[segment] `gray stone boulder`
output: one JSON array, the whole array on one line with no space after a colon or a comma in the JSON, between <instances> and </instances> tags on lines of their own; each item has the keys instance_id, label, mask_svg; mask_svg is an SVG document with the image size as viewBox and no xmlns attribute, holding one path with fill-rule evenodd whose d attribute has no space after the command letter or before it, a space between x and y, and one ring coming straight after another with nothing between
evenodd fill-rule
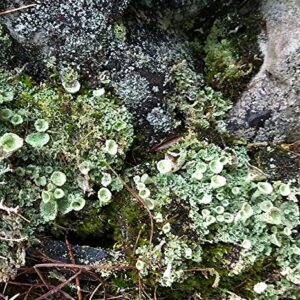
<instances>
[{"instance_id":1,"label":"gray stone boulder","mask_svg":"<svg viewBox=\"0 0 300 300\"><path fill-rule=\"evenodd\" d=\"M60 68L65 67L71 67L83 74L94 74L96 69L104 65L107 61L107 57L113 36L112 24L127 6L130 0L105 0L99 1L89 0L85 1L59 0L39 0L36 6L14 13L5 15L1 18L1 22L5 24L14 40L20 46L18 55L27 57L26 58L35 71L45 73L49 66L54 65ZM26 1L14 0L8 0L1 6L5 9L10 9L14 7L19 7L26 4Z\"/></svg>"},{"instance_id":2,"label":"gray stone boulder","mask_svg":"<svg viewBox=\"0 0 300 300\"><path fill-rule=\"evenodd\" d=\"M118 45L118 50L112 52L109 61L116 63L113 69L111 69L112 79L112 85L115 89L116 93L133 115L137 124L137 135L141 134L146 136L149 144L153 145L165 138L176 133L179 128L178 124L182 121L176 114L174 110L176 103L172 102L172 97L176 90L172 69L177 65L184 61L188 62L187 70L193 72L191 56L187 47L184 42L177 38L169 35L160 29L150 29L144 26L136 26L129 28L128 38L124 43Z\"/></svg>"},{"instance_id":3,"label":"gray stone boulder","mask_svg":"<svg viewBox=\"0 0 300 300\"><path fill-rule=\"evenodd\" d=\"M198 15L202 8L207 8L208 6L218 2L220 3L220 1L214 0L207 0L209 1L201 0L141 0L143 1L139 1L150 8L154 8L157 11L161 11L170 13L176 15L178 20L180 20L185 17Z\"/></svg>"},{"instance_id":4,"label":"gray stone boulder","mask_svg":"<svg viewBox=\"0 0 300 300\"><path fill-rule=\"evenodd\" d=\"M266 23L260 38L261 49L264 56L264 62L259 72L249 85L232 111L228 123L228 128L238 136L254 142L294 142L300 139L300 67L299 63L300 59L300 29L299 25L300 13L300 2L296 0L285 1L281 0L265 0L262 4L262 10Z\"/></svg>"}]
</instances>

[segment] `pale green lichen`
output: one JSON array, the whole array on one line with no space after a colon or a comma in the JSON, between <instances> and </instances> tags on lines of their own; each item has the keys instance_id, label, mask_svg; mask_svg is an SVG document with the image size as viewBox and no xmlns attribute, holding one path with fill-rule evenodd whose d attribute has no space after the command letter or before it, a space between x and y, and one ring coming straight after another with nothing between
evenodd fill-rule
<instances>
[{"instance_id":1,"label":"pale green lichen","mask_svg":"<svg viewBox=\"0 0 300 300\"><path fill-rule=\"evenodd\" d=\"M133 131L130 115L124 107L118 104L116 100L112 95L108 94L99 98L91 95L83 95L74 97L64 93L61 89L44 84L36 87L28 76L20 77L16 80L8 80L8 75L0 71L0 103L1 107L0 146L1 164L10 166L7 172L2 172L1 181L0 199L3 199L8 207L19 207L25 219L30 219L30 223L18 219L21 235L31 234L30 242L34 240L35 230L42 230L41 224L48 222L54 222L57 216L66 214L72 211L84 210L88 195L96 194L96 185L104 175L111 176L111 191L121 190L122 186L117 178L111 172L108 166L117 169L121 167L126 154L133 140ZM13 275L20 264L15 264L12 258L10 268L8 262L4 268L6 273L0 276L0 282L7 276ZM0 248L0 256L6 256L11 243L4 241ZM92 202L95 207L100 207L95 196ZM4 230L5 225L1 221L0 230ZM0 209L1 218L7 214ZM27 244L22 241L20 249ZM20 116L23 121L17 120L16 116ZM108 149L105 141L110 141ZM0 263L1 269L3 264L2 259Z\"/></svg>"},{"instance_id":2,"label":"pale green lichen","mask_svg":"<svg viewBox=\"0 0 300 300\"><path fill-rule=\"evenodd\" d=\"M298 188L278 181L272 183L255 177L252 171L249 158L245 148L222 149L214 145L199 141L188 136L184 141L171 147L167 153L168 157L173 159L173 166L182 158L181 164L171 172L160 172L156 168L156 162L153 162L153 168L145 170L150 178L147 188L151 194L151 209L156 221L156 225L160 230L160 242L147 248L139 248L137 252L139 259L145 263L140 273L145 277L154 273L157 268L166 270L158 275L157 280L161 285L170 286L177 282L181 282L189 277L184 270L192 266L194 261L202 261L205 267L206 247L211 244L216 245L224 244L240 247L237 261L229 266L225 276L238 276L253 266L260 260L265 259L270 256L280 259L283 250L287 247L295 247L298 243L290 236L291 232L296 232L297 227L300 223L298 204L291 201L293 195L298 194ZM282 281L288 281L290 286L297 284L297 268L286 259L286 266L285 273L294 275L282 275ZM283 290L279 286L272 285L272 295L282 295L289 294L289 290ZM262 298L268 295L269 286L263 291L256 286L254 290L261 291ZM289 186L289 193L282 194L282 187ZM134 176L136 186L140 183L140 176ZM174 244L174 250L169 252L169 243ZM185 219L176 220L181 214L185 214ZM154 258L155 263L148 264L150 257ZM283 269L278 265L279 270L284 274ZM178 211L178 206L183 209ZM154 251L158 251L158 257ZM187 237L193 236L192 240Z\"/></svg>"}]
</instances>

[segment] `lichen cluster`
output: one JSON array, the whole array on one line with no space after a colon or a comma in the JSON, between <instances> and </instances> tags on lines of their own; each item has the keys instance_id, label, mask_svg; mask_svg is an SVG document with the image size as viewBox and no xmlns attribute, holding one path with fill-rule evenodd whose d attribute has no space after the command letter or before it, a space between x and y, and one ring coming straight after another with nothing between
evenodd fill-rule
<instances>
[{"instance_id":1,"label":"lichen cluster","mask_svg":"<svg viewBox=\"0 0 300 300\"><path fill-rule=\"evenodd\" d=\"M171 286L176 282L181 282L189 276L189 270L196 270L195 266L214 267L208 259L210 248L222 246L223 248L236 249L236 257L232 259L222 256L222 265L215 264L215 272L234 279L251 268L256 268L259 262L263 264L272 256L274 269L278 269L280 280L267 282L263 291L257 293L253 285L248 287L253 289L248 295L266 300L271 295L277 299L283 297L295 297L294 291L299 283L299 242L297 235L297 228L300 224L297 197L299 189L295 182L268 182L268 176L250 164L246 149L240 148L221 148L198 140L188 136L185 140L170 148L163 159L149 166L144 173L133 177L136 187L145 204L151 211L156 222L155 243L139 247L136 251L138 269L143 277L155 274L158 282L164 286ZM259 277L261 281L265 280L262 273Z\"/></svg>"},{"instance_id":2,"label":"lichen cluster","mask_svg":"<svg viewBox=\"0 0 300 300\"><path fill-rule=\"evenodd\" d=\"M113 192L122 188L122 184L117 180L113 174L109 174L109 167L119 169L133 140L133 130L130 116L126 109L117 102L112 95L93 96L90 92L77 97L72 96L55 87L50 88L46 85L37 86L26 76L21 80L9 80L8 75L2 72L0 79L1 92L0 97L1 104L0 113L1 122L0 131L1 173L1 185L0 198L7 207L19 207L23 217L30 221L30 226L18 216L16 222L24 223L24 235L38 227L40 223L53 221L58 215L80 210L89 202L95 206L99 206L99 200L96 195L101 186L101 182ZM13 229L5 229L4 236L9 241L11 232L15 234ZM1 257L7 246L4 241L1 247ZM105 179L109 176L114 178L112 185ZM8 212L0 211L4 216ZM12 247L13 242L7 242ZM12 260L9 264L14 265Z\"/></svg>"}]
</instances>

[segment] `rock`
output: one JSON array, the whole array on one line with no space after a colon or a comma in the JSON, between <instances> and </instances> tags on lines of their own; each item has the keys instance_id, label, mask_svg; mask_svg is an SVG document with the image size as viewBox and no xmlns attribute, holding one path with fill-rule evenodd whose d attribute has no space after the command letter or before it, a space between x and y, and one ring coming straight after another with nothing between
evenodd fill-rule
<instances>
[{"instance_id":1,"label":"rock","mask_svg":"<svg viewBox=\"0 0 300 300\"><path fill-rule=\"evenodd\" d=\"M148 143L152 145L173 134L177 131L176 126L176 122L180 122L179 118L176 118L170 99L176 88L172 83L172 68L183 61L187 60L190 62L188 69L192 70L191 55L184 42L177 38L169 35L165 32L159 29L150 29L144 26L135 26L130 28L128 38L121 46L119 43L119 49L110 55L109 62L117 62L115 68L111 70L112 76L112 84L117 94L135 118L137 126L137 134L141 133L147 137Z\"/></svg>"},{"instance_id":2,"label":"rock","mask_svg":"<svg viewBox=\"0 0 300 300\"><path fill-rule=\"evenodd\" d=\"M37 72L44 72L51 63L59 67L70 67L85 74L94 73L96 68L104 64L109 51L109 47L112 37L112 24L117 17L122 13L129 3L129 0L115 0L95 1L91 0L83 1L40 0L36 6L22 10L21 12L6 15L2 18L2 22L6 25L11 35L14 39L21 47L19 55L28 57L27 59ZM24 5L26 1L12 0L5 1L5 8L7 9ZM20 53L24 49L26 53Z\"/></svg>"},{"instance_id":3,"label":"rock","mask_svg":"<svg viewBox=\"0 0 300 300\"><path fill-rule=\"evenodd\" d=\"M0 23L0 67L7 67L8 63L7 65L9 55L9 51L11 44L11 42L7 34L4 33L3 26L2 27Z\"/></svg>"},{"instance_id":4,"label":"rock","mask_svg":"<svg viewBox=\"0 0 300 300\"><path fill-rule=\"evenodd\" d=\"M260 46L264 56L264 62L259 72L249 85L232 111L228 123L228 128L232 131L239 137L243 137L250 141L257 142L294 142L300 139L300 70L299 66L300 54L300 29L299 25L300 11L300 4L298 0L292 0L287 2L282 0L265 0L262 5L262 10L266 23L260 38Z\"/></svg>"},{"instance_id":5,"label":"rock","mask_svg":"<svg viewBox=\"0 0 300 300\"><path fill-rule=\"evenodd\" d=\"M100 263L111 258L112 258L112 254L108 251L103 249L87 246L72 245L72 249L76 263L81 264L95 264ZM61 262L70 263L70 258L68 250L65 242L48 239L44 239L41 244L37 249L52 259L56 260Z\"/></svg>"},{"instance_id":6,"label":"rock","mask_svg":"<svg viewBox=\"0 0 300 300\"><path fill-rule=\"evenodd\" d=\"M221 1L211 0L208 1L198 0L145 0L140 1L150 8L154 8L157 12L157 10L165 12L168 11L168 12L177 16L177 20L181 20L185 17L198 15L201 10L201 9L205 8L213 3L219 2Z\"/></svg>"},{"instance_id":7,"label":"rock","mask_svg":"<svg viewBox=\"0 0 300 300\"><path fill-rule=\"evenodd\" d=\"M185 31L187 32L196 28L198 32L204 33L203 25L207 20L209 24L215 20L218 15L222 15L224 12L224 8L232 4L232 2L238 2L240 1L216 0L142 0L132 1L132 5L138 9L143 11L143 22L157 25L158 23L161 28L168 29L168 32L173 31Z\"/></svg>"}]
</instances>

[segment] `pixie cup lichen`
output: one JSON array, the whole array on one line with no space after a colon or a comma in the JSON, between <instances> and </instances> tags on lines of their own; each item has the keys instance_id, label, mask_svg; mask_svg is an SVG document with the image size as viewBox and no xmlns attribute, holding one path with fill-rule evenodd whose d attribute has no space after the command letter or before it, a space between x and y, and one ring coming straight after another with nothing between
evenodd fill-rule
<instances>
[{"instance_id":1,"label":"pixie cup lichen","mask_svg":"<svg viewBox=\"0 0 300 300\"><path fill-rule=\"evenodd\" d=\"M23 146L23 139L21 138L17 135L13 133L6 133L0 137L0 146L3 151L7 153L15 152Z\"/></svg>"}]
</instances>

